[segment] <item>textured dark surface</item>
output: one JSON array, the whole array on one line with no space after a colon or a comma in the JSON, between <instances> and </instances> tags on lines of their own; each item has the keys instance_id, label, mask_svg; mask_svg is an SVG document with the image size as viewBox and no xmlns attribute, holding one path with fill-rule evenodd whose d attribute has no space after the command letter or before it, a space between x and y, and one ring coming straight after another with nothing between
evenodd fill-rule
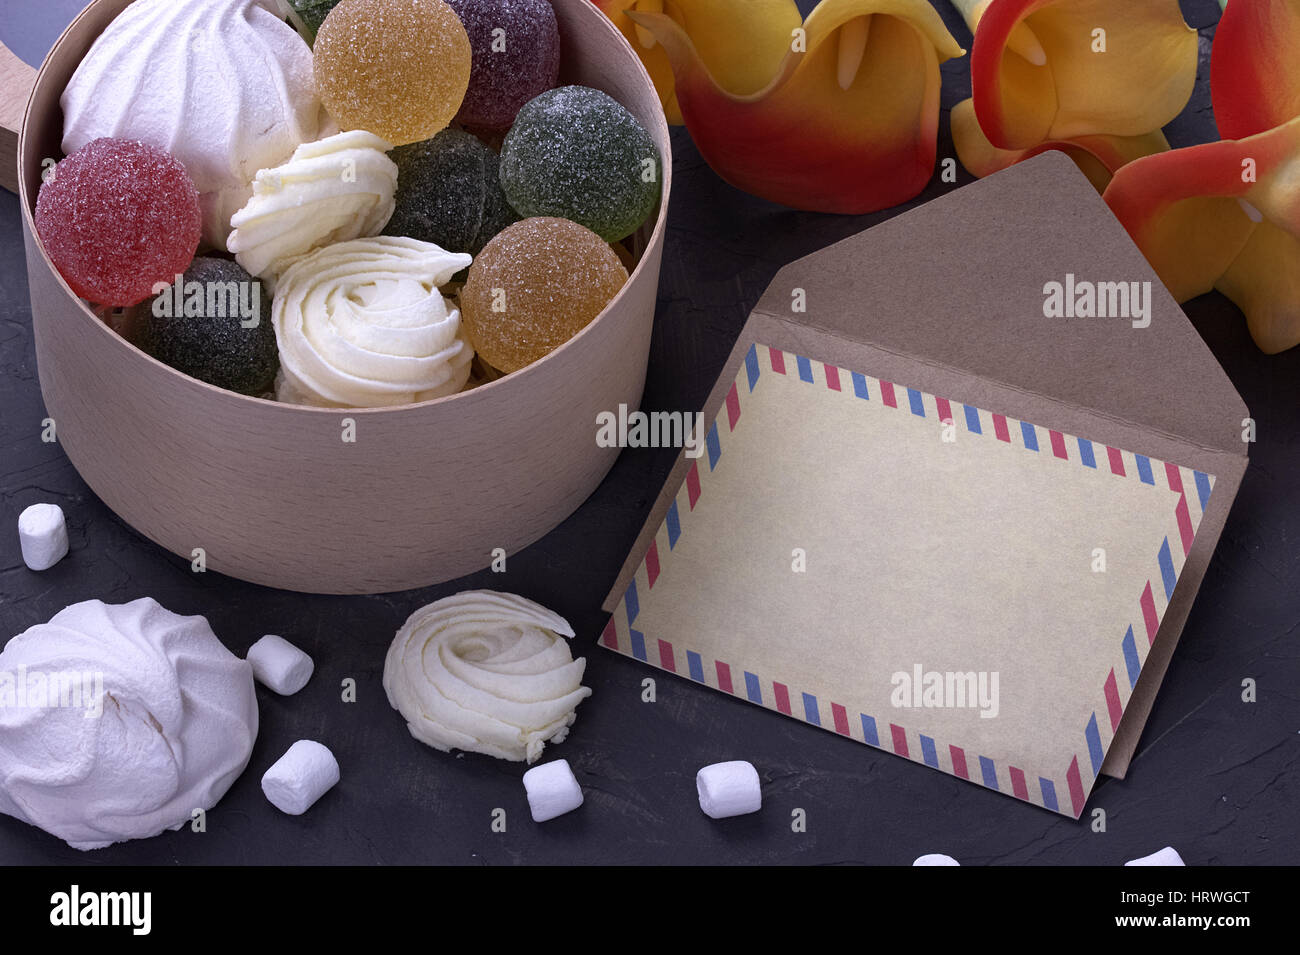
<instances>
[{"instance_id":1,"label":"textured dark surface","mask_svg":"<svg viewBox=\"0 0 1300 955\"><path fill-rule=\"evenodd\" d=\"M268 590L211 574L198 575L127 528L88 491L57 445L44 444L17 201L0 196L0 640L48 618L68 603L93 597L118 602L149 594L177 613L205 613L229 648L241 654L264 632L281 633L314 655L318 670L306 690L286 700L259 688L263 727L248 770L209 816L207 833L177 832L84 855L8 817L0 817L0 863L534 863L857 862L907 864L923 852L946 852L966 863L1115 864L1172 843L1190 864L1300 863L1295 807L1300 796L1300 500L1299 350L1268 358L1253 348L1238 310L1215 294L1185 307L1259 421L1249 471L1126 780L1102 780L1088 805L1108 814L1105 833L648 668L594 646L606 618L598 608L675 456L667 450L626 450L602 487L559 529L511 561L505 577L485 572L440 588L374 597L322 598ZM380 684L384 651L406 615L425 602L470 586L509 589L541 601L571 619L594 695L581 706L572 737L546 755L569 758L587 794L583 809L538 827L529 820L518 765L437 753L411 740ZM721 184L679 130L675 135L676 179L645 407L693 410L701 405L750 309L779 266L907 208L859 218L804 214L768 205ZM296 738L317 738L333 748L342 767L342 783L302 818L283 817L260 794L259 776ZM700 765L732 757L752 760L764 780L765 808L755 816L714 823L698 811L692 776ZM14 525L20 509L39 500L60 503L68 516L72 553L50 572L34 574L21 564ZM29 60L41 56L77 3L5 0L0 37ZM1175 147L1215 137L1207 86L1209 41L1219 8L1212 0L1183 3L1189 22L1202 29L1202 75L1190 106L1167 130ZM968 94L968 60L946 64L939 155L952 156L946 110ZM969 47L969 35L947 3L936 0L955 37ZM658 702L641 703L641 681L656 679ZM340 702L340 683L357 681L358 702ZM1258 681L1258 703L1240 700L1245 678ZM507 810L507 832L490 831L491 812ZM791 832L794 809L807 812L807 832ZM951 188L936 179L917 203Z\"/></svg>"}]
</instances>

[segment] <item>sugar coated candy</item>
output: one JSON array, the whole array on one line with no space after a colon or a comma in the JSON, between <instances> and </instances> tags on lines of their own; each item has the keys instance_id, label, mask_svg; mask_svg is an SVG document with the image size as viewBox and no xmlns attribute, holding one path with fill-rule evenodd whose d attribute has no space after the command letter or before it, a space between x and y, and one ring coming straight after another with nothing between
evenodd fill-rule
<instances>
[{"instance_id":1,"label":"sugar coated candy","mask_svg":"<svg viewBox=\"0 0 1300 955\"><path fill-rule=\"evenodd\" d=\"M556 85L560 63L560 41L556 17L549 0L448 0L465 27L473 50L471 75L467 92L456 119L468 126L489 130L505 130L511 126L520 108L531 99Z\"/></svg>"},{"instance_id":2,"label":"sugar coated candy","mask_svg":"<svg viewBox=\"0 0 1300 955\"><path fill-rule=\"evenodd\" d=\"M427 139L446 127L460 107L468 85L471 66L471 44L458 16L444 0L343 0L326 15L313 46L315 78L323 104L342 130L364 129L398 146Z\"/></svg>"},{"instance_id":3,"label":"sugar coated candy","mask_svg":"<svg viewBox=\"0 0 1300 955\"><path fill-rule=\"evenodd\" d=\"M198 191L181 163L162 150L134 140L103 138L91 141L57 164L39 191L34 222L47 254L76 294L98 304L115 307L133 306L149 297L158 281L170 281L188 266L198 246L202 226Z\"/></svg>"},{"instance_id":4,"label":"sugar coated candy","mask_svg":"<svg viewBox=\"0 0 1300 955\"><path fill-rule=\"evenodd\" d=\"M399 147L390 153L398 168L396 209L385 230L385 234L406 236L435 244L449 251L477 255L489 240L518 217L506 200L499 181L499 160L496 152L473 135L460 129L448 128L430 140Z\"/></svg>"},{"instance_id":5,"label":"sugar coated candy","mask_svg":"<svg viewBox=\"0 0 1300 955\"><path fill-rule=\"evenodd\" d=\"M618 241L635 231L653 211L660 194L660 153L648 133L626 109L603 92L586 87L566 86L540 94L522 108L505 139L501 150L501 181L510 204L523 216L550 216L567 218L589 228L607 241Z\"/></svg>"},{"instance_id":6,"label":"sugar coated candy","mask_svg":"<svg viewBox=\"0 0 1300 955\"><path fill-rule=\"evenodd\" d=\"M138 346L161 361L197 379L227 390L254 395L271 390L279 364L277 346L272 322L272 302L262 284L234 261L198 256L186 270L142 308L134 338Z\"/></svg>"},{"instance_id":7,"label":"sugar coated candy","mask_svg":"<svg viewBox=\"0 0 1300 955\"><path fill-rule=\"evenodd\" d=\"M461 294L462 320L471 342L483 360L500 371L513 372L541 358L571 339L598 315L626 283L628 275L615 253L597 234L567 219L538 216L511 225L490 242L470 267L467 283Z\"/></svg>"}]
</instances>

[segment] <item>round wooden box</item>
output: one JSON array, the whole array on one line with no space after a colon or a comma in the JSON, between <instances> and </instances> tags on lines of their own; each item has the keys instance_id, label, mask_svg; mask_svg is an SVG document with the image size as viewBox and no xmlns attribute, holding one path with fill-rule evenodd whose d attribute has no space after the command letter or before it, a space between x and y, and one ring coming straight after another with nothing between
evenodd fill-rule
<instances>
[{"instance_id":1,"label":"round wooden box","mask_svg":"<svg viewBox=\"0 0 1300 955\"><path fill-rule=\"evenodd\" d=\"M645 377L671 181L668 129L653 85L630 45L589 0L553 0L563 40L563 81L601 88L627 107L646 126L662 153L662 197L658 214L629 242L640 259L628 283L598 319L560 349L526 369L466 393L400 408L339 411L281 404L230 393L189 378L141 352L114 333L69 290L34 236L32 214L44 160L61 157L61 92L92 42L129 0L94 0L62 35L35 76L18 137L18 173L41 390L59 442L90 488L131 526L168 550L189 560L202 548L208 569L269 586L318 593L383 593L442 582L488 566L497 547L511 554L541 537L572 513L599 484L619 452L596 445L597 413L639 404ZM12 84L33 83L31 72L0 47L0 71Z\"/></svg>"}]
</instances>

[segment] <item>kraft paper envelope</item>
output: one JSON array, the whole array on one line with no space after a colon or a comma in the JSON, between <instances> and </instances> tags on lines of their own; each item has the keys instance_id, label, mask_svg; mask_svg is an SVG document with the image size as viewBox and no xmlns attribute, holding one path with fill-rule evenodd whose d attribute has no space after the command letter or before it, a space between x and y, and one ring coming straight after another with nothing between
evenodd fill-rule
<instances>
[{"instance_id":1,"label":"kraft paper envelope","mask_svg":"<svg viewBox=\"0 0 1300 955\"><path fill-rule=\"evenodd\" d=\"M696 459L682 453L604 607L613 614L601 638L604 646L762 706L1077 819L1100 772L1123 776L1247 465L1242 429L1249 412L1203 342L1091 186L1063 154L1051 152L961 189L786 267L776 277L749 319L704 409L706 452ZM1127 304L1108 284L1089 313L1088 288L1122 281L1135 293ZM1065 290L1072 298L1068 315L1048 298Z\"/></svg>"}]
</instances>

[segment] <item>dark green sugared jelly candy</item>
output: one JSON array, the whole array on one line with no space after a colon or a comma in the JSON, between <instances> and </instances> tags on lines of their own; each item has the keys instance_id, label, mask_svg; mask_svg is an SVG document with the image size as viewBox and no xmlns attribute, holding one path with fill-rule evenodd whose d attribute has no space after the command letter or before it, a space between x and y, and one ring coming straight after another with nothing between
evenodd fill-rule
<instances>
[{"instance_id":1,"label":"dark green sugared jelly candy","mask_svg":"<svg viewBox=\"0 0 1300 955\"><path fill-rule=\"evenodd\" d=\"M271 315L271 300L262 283L233 261L197 256L180 279L138 307L136 344L157 359L194 378L231 391L255 395L270 389L279 367L278 350Z\"/></svg>"},{"instance_id":2,"label":"dark green sugared jelly candy","mask_svg":"<svg viewBox=\"0 0 1300 955\"><path fill-rule=\"evenodd\" d=\"M659 198L662 172L660 154L649 134L627 109L603 92L586 87L566 86L542 93L523 106L503 144L500 159L500 176L507 200L522 217L563 217L586 227L611 243L633 233L652 213Z\"/></svg>"},{"instance_id":3,"label":"dark green sugared jelly candy","mask_svg":"<svg viewBox=\"0 0 1300 955\"><path fill-rule=\"evenodd\" d=\"M498 171L499 160L496 152L473 135L460 129L447 128L429 140L399 147L389 153L399 170L394 212L384 230L385 235L404 236L435 244L448 251L477 255L490 239L519 218L507 202L500 183Z\"/></svg>"}]
</instances>

